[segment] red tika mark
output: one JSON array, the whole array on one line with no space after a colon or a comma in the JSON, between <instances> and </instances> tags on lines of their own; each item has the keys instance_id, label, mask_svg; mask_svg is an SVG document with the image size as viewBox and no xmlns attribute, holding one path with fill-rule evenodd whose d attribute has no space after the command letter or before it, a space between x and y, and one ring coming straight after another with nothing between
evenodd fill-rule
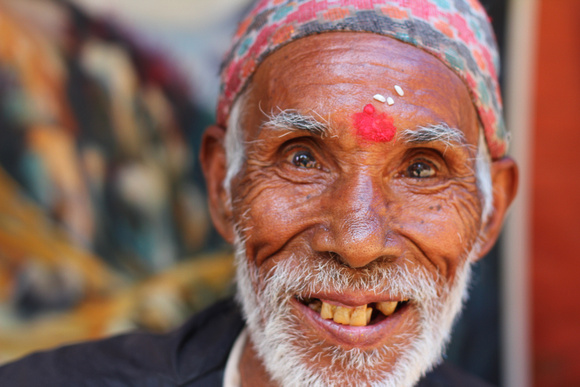
<instances>
[{"instance_id":1,"label":"red tika mark","mask_svg":"<svg viewBox=\"0 0 580 387\"><path fill-rule=\"evenodd\" d=\"M357 135L369 141L378 142L387 142L392 140L395 136L396 130L392 117L391 117L385 113L377 113L373 105L372 104L368 104L364 107L363 112L355 113L353 116L354 125L357 130Z\"/></svg>"}]
</instances>

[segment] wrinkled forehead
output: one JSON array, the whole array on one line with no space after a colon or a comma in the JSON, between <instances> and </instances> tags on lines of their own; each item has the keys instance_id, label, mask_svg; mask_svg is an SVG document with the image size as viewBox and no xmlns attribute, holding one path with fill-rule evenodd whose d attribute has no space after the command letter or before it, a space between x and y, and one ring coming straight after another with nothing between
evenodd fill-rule
<instances>
[{"instance_id":1,"label":"wrinkled forehead","mask_svg":"<svg viewBox=\"0 0 580 387\"><path fill-rule=\"evenodd\" d=\"M283 111L289 110L325 123L345 129L351 126L353 114L360 112L367 104L373 104L378 112L392 116L399 130L413 129L426 125L443 124L466 131L466 136L470 143L476 143L477 135L470 129L477 126L477 114L467 87L461 78L433 56L413 46L388 37L368 33L336 32L312 36L292 42L267 58L257 69L244 98L242 109L245 113L243 123L251 138L256 138L257 132L271 116Z\"/></svg>"}]
</instances>

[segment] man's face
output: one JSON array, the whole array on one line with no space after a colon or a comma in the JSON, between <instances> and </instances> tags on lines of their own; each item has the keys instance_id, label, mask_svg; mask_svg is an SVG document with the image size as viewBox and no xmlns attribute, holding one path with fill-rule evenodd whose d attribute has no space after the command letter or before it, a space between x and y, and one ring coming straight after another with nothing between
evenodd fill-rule
<instances>
[{"instance_id":1,"label":"man's face","mask_svg":"<svg viewBox=\"0 0 580 387\"><path fill-rule=\"evenodd\" d=\"M437 359L455 314L459 310L469 267L465 262L479 257L477 243L482 227L482 202L475 176L479 123L468 90L459 77L433 56L409 45L379 35L356 33L329 33L296 40L268 57L259 67L242 102L240 120L245 142L245 163L231 183L232 222L236 229L240 295L249 324L250 336L270 373L280 381L293 381L280 374L305 371L310 380L328 384L341 374L366 383L400 371L396 362L413 363L415 358L428 357L419 374ZM377 94L393 98L394 104L382 103L372 97ZM391 380L408 383L418 375ZM403 90L403 97L395 89L395 84ZM395 311L379 311L395 307Z\"/></svg>"}]
</instances>

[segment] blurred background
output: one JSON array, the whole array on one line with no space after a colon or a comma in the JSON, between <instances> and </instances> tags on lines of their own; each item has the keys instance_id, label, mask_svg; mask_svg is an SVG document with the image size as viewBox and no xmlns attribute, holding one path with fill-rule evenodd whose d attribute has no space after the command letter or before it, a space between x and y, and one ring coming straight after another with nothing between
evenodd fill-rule
<instances>
[{"instance_id":1,"label":"blurred background","mask_svg":"<svg viewBox=\"0 0 580 387\"><path fill-rule=\"evenodd\" d=\"M163 332L180 325L189 316L214 301L232 294L232 252L211 227L206 204L205 189L197 157L202 130L213 122L220 62L247 0L148 0L0 0L0 364L40 349L140 329ZM484 0L497 34L503 56L502 80L507 120L513 136L512 156L520 163L521 182L519 195L498 246L477 266L472 294L448 352L448 360L500 386L580 386L580 323L578 265L572 253L580 249L580 182L569 174L580 145L580 129L575 121L580 99L580 1L574 0Z\"/></svg>"}]
</instances>

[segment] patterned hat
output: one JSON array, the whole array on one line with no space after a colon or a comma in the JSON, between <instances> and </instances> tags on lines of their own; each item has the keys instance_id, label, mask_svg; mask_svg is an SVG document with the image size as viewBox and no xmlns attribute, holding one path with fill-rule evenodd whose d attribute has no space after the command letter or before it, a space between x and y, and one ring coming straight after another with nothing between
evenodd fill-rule
<instances>
[{"instance_id":1,"label":"patterned hat","mask_svg":"<svg viewBox=\"0 0 580 387\"><path fill-rule=\"evenodd\" d=\"M435 56L460 76L469 89L483 127L492 158L497 159L505 155L507 148L507 134L502 112L502 103L498 81L499 69L499 56L494 34L485 10L477 0L258 0L240 24L231 48L224 61L221 76L221 87L217 110L217 122L225 127L233 101L241 93L259 64L270 54L287 43L306 36L332 31L356 31L377 33L411 44Z\"/></svg>"}]
</instances>

